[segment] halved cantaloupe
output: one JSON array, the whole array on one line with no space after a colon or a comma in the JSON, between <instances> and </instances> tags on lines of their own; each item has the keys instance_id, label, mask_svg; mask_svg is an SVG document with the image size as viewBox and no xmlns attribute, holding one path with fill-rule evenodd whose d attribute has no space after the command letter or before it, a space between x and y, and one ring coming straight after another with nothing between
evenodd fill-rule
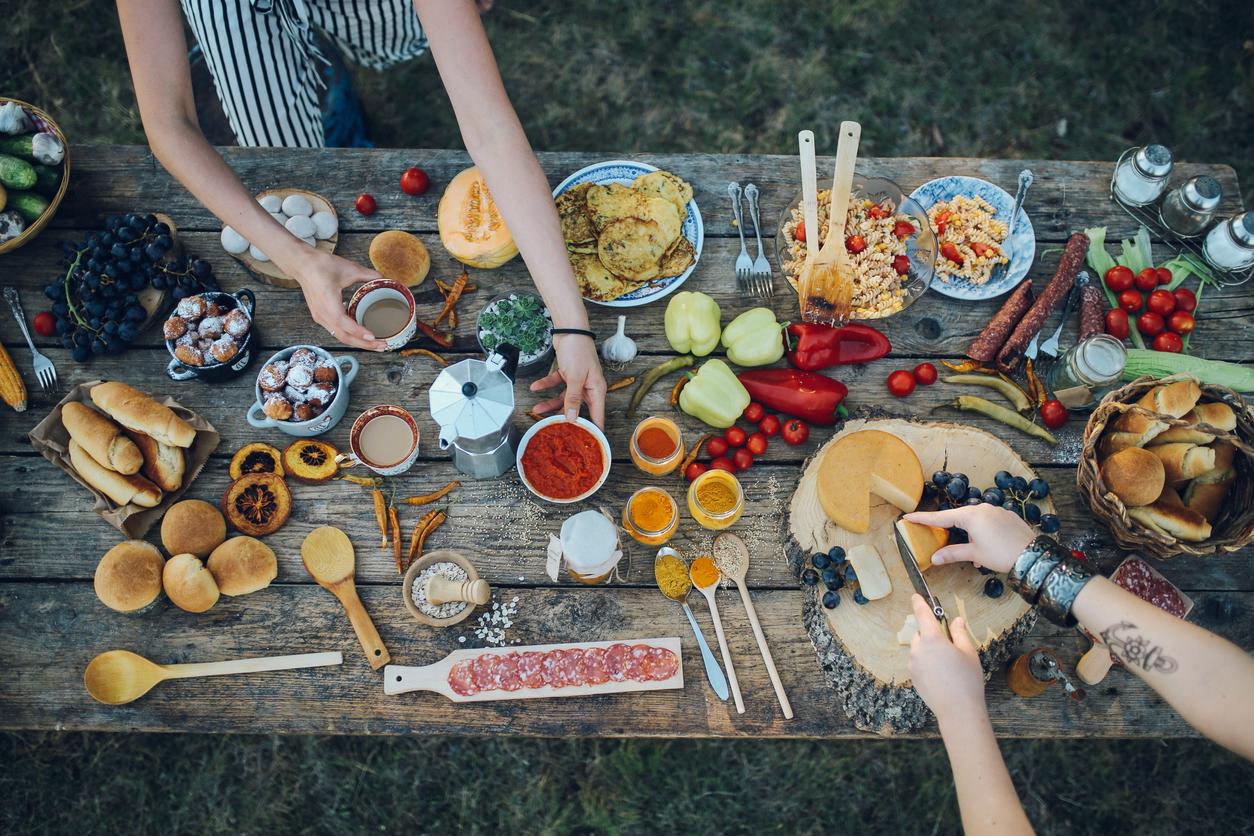
<instances>
[{"instance_id":1,"label":"halved cantaloupe","mask_svg":"<svg viewBox=\"0 0 1254 836\"><path fill-rule=\"evenodd\" d=\"M444 192L438 207L438 228L442 244L453 257L469 266L487 269L499 267L517 255L518 250L501 216L477 167L471 167L461 172L450 181Z\"/></svg>"}]
</instances>

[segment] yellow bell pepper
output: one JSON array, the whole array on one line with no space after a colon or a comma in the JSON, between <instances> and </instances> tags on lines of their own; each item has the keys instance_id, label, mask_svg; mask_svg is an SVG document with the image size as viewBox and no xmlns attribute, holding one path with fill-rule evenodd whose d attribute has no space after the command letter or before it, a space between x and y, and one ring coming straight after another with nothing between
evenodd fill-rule
<instances>
[{"instance_id":1,"label":"yellow bell pepper","mask_svg":"<svg viewBox=\"0 0 1254 836\"><path fill-rule=\"evenodd\" d=\"M713 427L724 428L732 426L741 415L751 400L748 392L725 362L717 357L706 361L698 371L681 390L679 404L682 411Z\"/></svg>"},{"instance_id":2,"label":"yellow bell pepper","mask_svg":"<svg viewBox=\"0 0 1254 836\"><path fill-rule=\"evenodd\" d=\"M664 316L664 331L670 345L678 353L705 357L719 344L721 311L717 303L712 297L700 292L681 291L672 296Z\"/></svg>"},{"instance_id":3,"label":"yellow bell pepper","mask_svg":"<svg viewBox=\"0 0 1254 836\"><path fill-rule=\"evenodd\" d=\"M763 306L746 311L735 318L722 332L721 343L727 350L728 361L743 367L751 367L769 365L780 360L784 353L783 324L777 322L773 311Z\"/></svg>"}]
</instances>

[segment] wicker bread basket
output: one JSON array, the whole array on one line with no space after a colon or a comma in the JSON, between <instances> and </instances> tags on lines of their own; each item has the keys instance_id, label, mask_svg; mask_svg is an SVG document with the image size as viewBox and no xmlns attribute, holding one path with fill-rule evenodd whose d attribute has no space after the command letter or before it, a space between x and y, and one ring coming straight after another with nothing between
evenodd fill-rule
<instances>
[{"instance_id":1,"label":"wicker bread basket","mask_svg":"<svg viewBox=\"0 0 1254 836\"><path fill-rule=\"evenodd\" d=\"M1108 526L1117 544L1124 549L1141 551L1157 558L1170 558L1180 554L1199 556L1234 552L1254 542L1254 412L1235 391L1219 385L1200 384L1202 395L1199 403L1221 401L1232 407L1236 415L1236 428L1231 434L1201 426L1196 428L1232 442L1237 448L1234 464L1236 476L1223 507L1213 524L1211 538L1201 542L1183 541L1149 529L1130 518L1124 505L1103 483L1097 455L1098 444L1109 425L1127 411L1155 414L1133 404L1154 386L1181 378L1176 376L1162 379L1142 377L1106 395L1090 417L1086 427L1077 472L1077 485L1094 515ZM1157 415L1174 427L1186 425L1186 421Z\"/></svg>"},{"instance_id":2,"label":"wicker bread basket","mask_svg":"<svg viewBox=\"0 0 1254 836\"><path fill-rule=\"evenodd\" d=\"M31 241L51 220L65 195L69 184L71 165L69 143L58 125L41 109L20 100L0 96L0 104L14 102L21 106L34 121L38 130L54 133L61 141L65 149L60 182L55 194L49 199L49 207L33 222L28 225L18 236L0 244L0 255L14 250Z\"/></svg>"}]
</instances>

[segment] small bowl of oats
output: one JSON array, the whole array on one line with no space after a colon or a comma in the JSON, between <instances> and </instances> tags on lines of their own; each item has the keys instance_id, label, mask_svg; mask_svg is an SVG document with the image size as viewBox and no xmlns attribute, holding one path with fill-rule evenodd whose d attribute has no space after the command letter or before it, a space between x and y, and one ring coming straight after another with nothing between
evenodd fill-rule
<instances>
[{"instance_id":1,"label":"small bowl of oats","mask_svg":"<svg viewBox=\"0 0 1254 836\"><path fill-rule=\"evenodd\" d=\"M903 311L925 293L933 280L936 257L935 237L923 207L905 195L897 184L889 180L855 174L846 226L846 250L855 271L851 318L857 320L881 319ZM826 237L831 199L830 189L820 189L819 196L817 237L804 227L800 193L785 207L777 227L776 254L781 272L796 290L799 273L805 261L808 245L821 247Z\"/></svg>"}]
</instances>

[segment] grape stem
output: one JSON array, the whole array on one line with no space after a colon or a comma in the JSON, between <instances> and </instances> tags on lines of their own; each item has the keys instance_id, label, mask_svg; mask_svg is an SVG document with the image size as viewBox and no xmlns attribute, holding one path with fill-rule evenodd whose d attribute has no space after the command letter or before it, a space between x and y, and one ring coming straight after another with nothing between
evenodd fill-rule
<instances>
[{"instance_id":1,"label":"grape stem","mask_svg":"<svg viewBox=\"0 0 1254 836\"><path fill-rule=\"evenodd\" d=\"M99 335L100 331L89 326L76 307L70 291L71 278L81 262L82 255L89 250L85 248L76 251L76 255L63 280L63 285L68 311L74 319L78 326L94 334Z\"/></svg>"}]
</instances>

